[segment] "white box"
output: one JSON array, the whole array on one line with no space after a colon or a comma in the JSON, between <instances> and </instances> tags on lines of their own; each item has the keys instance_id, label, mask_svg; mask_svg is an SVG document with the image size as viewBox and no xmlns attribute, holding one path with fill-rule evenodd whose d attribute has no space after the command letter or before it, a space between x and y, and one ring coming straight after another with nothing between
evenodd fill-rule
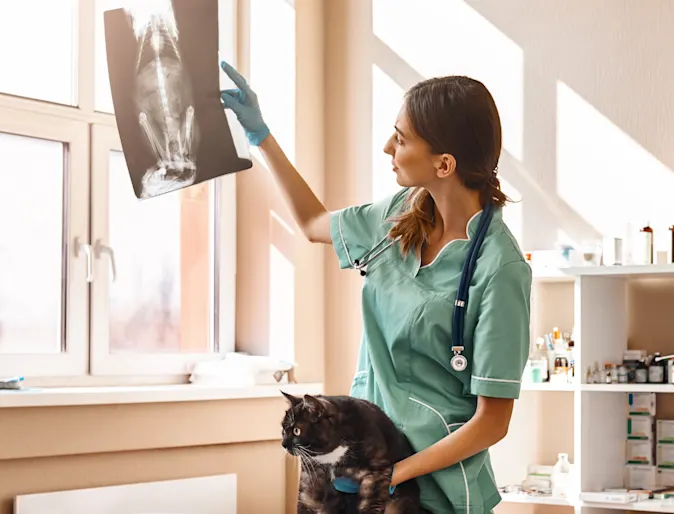
<instances>
[{"instance_id":1,"label":"white box","mask_svg":"<svg viewBox=\"0 0 674 514\"><path fill-rule=\"evenodd\" d=\"M626 465L624 468L624 484L626 488L633 489L655 489L658 485L658 469L656 466L642 465Z\"/></svg>"},{"instance_id":2,"label":"white box","mask_svg":"<svg viewBox=\"0 0 674 514\"><path fill-rule=\"evenodd\" d=\"M657 441L664 443L674 443L674 420L657 420Z\"/></svg>"},{"instance_id":3,"label":"white box","mask_svg":"<svg viewBox=\"0 0 674 514\"><path fill-rule=\"evenodd\" d=\"M628 440L626 443L626 464L654 465L654 439L648 440Z\"/></svg>"},{"instance_id":4,"label":"white box","mask_svg":"<svg viewBox=\"0 0 674 514\"><path fill-rule=\"evenodd\" d=\"M659 468L665 468L674 469L674 444L657 444L656 457L656 463Z\"/></svg>"},{"instance_id":5,"label":"white box","mask_svg":"<svg viewBox=\"0 0 674 514\"><path fill-rule=\"evenodd\" d=\"M584 502L603 503L625 504L637 502L637 494L626 491L604 491L602 492L581 492L579 495L579 499Z\"/></svg>"},{"instance_id":6,"label":"white box","mask_svg":"<svg viewBox=\"0 0 674 514\"><path fill-rule=\"evenodd\" d=\"M628 393L627 397L628 401L628 415L639 415L656 416L656 397L655 393Z\"/></svg>"},{"instance_id":7,"label":"white box","mask_svg":"<svg viewBox=\"0 0 674 514\"><path fill-rule=\"evenodd\" d=\"M628 416L627 429L627 438L631 440L648 440L653 438L653 416L648 416L638 415L636 416Z\"/></svg>"},{"instance_id":8,"label":"white box","mask_svg":"<svg viewBox=\"0 0 674 514\"><path fill-rule=\"evenodd\" d=\"M658 469L658 487L674 487L674 469Z\"/></svg>"}]
</instances>

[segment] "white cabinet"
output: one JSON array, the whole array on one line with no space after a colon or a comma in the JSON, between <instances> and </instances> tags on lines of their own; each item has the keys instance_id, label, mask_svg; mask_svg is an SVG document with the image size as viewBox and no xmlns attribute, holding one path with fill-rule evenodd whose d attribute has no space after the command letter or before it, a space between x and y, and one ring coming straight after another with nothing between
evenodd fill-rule
<instances>
[{"instance_id":1,"label":"white cabinet","mask_svg":"<svg viewBox=\"0 0 674 514\"><path fill-rule=\"evenodd\" d=\"M627 396L629 392L650 391L657 393L657 419L674 419L674 393L674 384L585 384L587 367L597 364L620 363L625 349L640 349L663 354L674 353L674 264L664 265L570 268L553 277L535 277L532 293L532 340L558 326L563 332L574 329L576 355L574 383L567 385L538 384L524 385L520 398L516 403L508 436L490 451L498 485L520 484L525 477L527 465L532 463L554 465L558 453L568 453L575 467L574 484L579 491L597 491L604 488L622 486L627 425ZM674 513L674 504L666 505L654 500L624 505L599 505L581 502L576 499L538 498L504 495L504 500L496 509L496 514L525 513L553 514L557 512L587 514L610 514L616 509Z\"/></svg>"}]
</instances>

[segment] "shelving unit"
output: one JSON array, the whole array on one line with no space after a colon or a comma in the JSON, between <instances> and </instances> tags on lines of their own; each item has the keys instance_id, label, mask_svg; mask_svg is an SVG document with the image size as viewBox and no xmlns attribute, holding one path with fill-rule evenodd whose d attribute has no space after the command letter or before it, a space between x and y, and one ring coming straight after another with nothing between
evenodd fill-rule
<instances>
[{"instance_id":1,"label":"shelving unit","mask_svg":"<svg viewBox=\"0 0 674 514\"><path fill-rule=\"evenodd\" d=\"M525 478L527 464L554 464L558 453L568 453L575 468L574 488L579 491L599 491L605 488L622 486L625 458L627 392L657 392L657 419L674 419L674 388L674 384L585 384L585 372L590 365L621 362L624 349L644 349L650 352L674 353L674 264L660 265L570 268L535 275L532 289L531 342L557 325L563 331L574 331L576 350L576 376L573 384L523 383L520 399L516 402L509 435L491 450L494 472L499 485L518 485ZM581 502L576 498L567 499L505 494L495 514L525 513L542 514L564 513L587 514L612 514L616 511L668 512L674 514L674 503L652 500L624 505Z\"/></svg>"}]
</instances>

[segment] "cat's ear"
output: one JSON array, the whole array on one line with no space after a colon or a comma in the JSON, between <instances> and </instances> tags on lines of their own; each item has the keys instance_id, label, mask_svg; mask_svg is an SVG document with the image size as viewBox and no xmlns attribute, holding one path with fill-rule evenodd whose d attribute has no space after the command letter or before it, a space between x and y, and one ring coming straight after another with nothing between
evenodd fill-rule
<instances>
[{"instance_id":1,"label":"cat's ear","mask_svg":"<svg viewBox=\"0 0 674 514\"><path fill-rule=\"evenodd\" d=\"M290 406L294 407L300 403L302 402L302 398L299 398L283 391L281 391L281 392L287 400L288 401Z\"/></svg>"},{"instance_id":2,"label":"cat's ear","mask_svg":"<svg viewBox=\"0 0 674 514\"><path fill-rule=\"evenodd\" d=\"M304 394L304 405L306 409L320 417L321 415L325 414L329 411L330 407L330 403L326 400L317 398L308 394Z\"/></svg>"}]
</instances>

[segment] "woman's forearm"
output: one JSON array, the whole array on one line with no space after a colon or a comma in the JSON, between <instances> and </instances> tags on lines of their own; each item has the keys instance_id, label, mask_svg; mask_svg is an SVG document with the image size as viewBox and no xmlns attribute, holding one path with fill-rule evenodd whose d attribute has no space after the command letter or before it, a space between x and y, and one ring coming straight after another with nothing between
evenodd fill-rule
<instances>
[{"instance_id":1,"label":"woman's forearm","mask_svg":"<svg viewBox=\"0 0 674 514\"><path fill-rule=\"evenodd\" d=\"M319 242L330 243L329 222L329 214L327 210L289 160L271 133L261 144L259 148L277 182L297 224L307 238L313 242Z\"/></svg>"},{"instance_id":2,"label":"woman's forearm","mask_svg":"<svg viewBox=\"0 0 674 514\"><path fill-rule=\"evenodd\" d=\"M397 485L403 482L452 466L490 447L502 439L507 433L512 407L512 400L490 399L502 403L497 408L479 412L468 422L459 429L430 446L395 465L392 485Z\"/></svg>"}]
</instances>

